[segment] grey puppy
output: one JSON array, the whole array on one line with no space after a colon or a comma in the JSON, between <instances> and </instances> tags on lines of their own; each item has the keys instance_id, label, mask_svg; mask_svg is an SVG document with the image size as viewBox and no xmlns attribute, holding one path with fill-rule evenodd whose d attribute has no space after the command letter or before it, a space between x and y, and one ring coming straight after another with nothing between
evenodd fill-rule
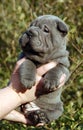
<instances>
[{"instance_id":1,"label":"grey puppy","mask_svg":"<svg viewBox=\"0 0 83 130\"><path fill-rule=\"evenodd\" d=\"M66 49L67 38L68 28L66 24L59 18L57 16L49 15L43 15L45 16L41 16L34 20L25 32L24 32L19 41L23 51L22 54L25 55L26 59L26 60L20 67L20 76L21 82L25 87L30 89L35 83L36 77L36 68L42 65L43 64L53 61L58 63L57 66L49 70L43 77L44 84L43 87L44 92L47 92L47 94L42 95L34 101L32 102L37 106L37 110L27 111L30 109L28 109L30 105L26 104L23 108L26 118L27 116L33 123L33 125L37 125L36 124L41 122L45 123L49 123L48 122L58 118L62 113L63 111L63 104L60 98L63 88L62 87L58 88L58 87L60 84L60 79L63 73L66 75L66 79L65 82L68 80L69 76L69 72L68 68L70 64L69 63L68 56L69 54L67 50ZM57 88L55 92L55 90L56 86Z\"/></svg>"}]
</instances>

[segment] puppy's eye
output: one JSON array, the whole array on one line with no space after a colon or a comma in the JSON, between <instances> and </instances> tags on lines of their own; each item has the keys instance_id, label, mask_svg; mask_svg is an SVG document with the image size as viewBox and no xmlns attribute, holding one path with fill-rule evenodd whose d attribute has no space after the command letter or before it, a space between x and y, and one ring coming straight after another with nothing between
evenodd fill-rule
<instances>
[{"instance_id":1,"label":"puppy's eye","mask_svg":"<svg viewBox=\"0 0 83 130\"><path fill-rule=\"evenodd\" d=\"M44 32L49 33L49 30L47 26L44 26Z\"/></svg>"}]
</instances>

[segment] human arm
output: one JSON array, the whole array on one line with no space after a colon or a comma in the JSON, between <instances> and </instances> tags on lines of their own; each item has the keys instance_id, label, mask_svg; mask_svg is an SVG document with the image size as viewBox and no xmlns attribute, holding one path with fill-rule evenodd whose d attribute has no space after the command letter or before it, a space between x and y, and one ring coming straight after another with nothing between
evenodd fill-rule
<instances>
[{"instance_id":1,"label":"human arm","mask_svg":"<svg viewBox=\"0 0 83 130\"><path fill-rule=\"evenodd\" d=\"M24 124L31 124L31 122L27 119L25 118L24 114L19 112L16 110L12 110L11 112L6 115L3 119L11 121L20 122Z\"/></svg>"},{"instance_id":2,"label":"human arm","mask_svg":"<svg viewBox=\"0 0 83 130\"><path fill-rule=\"evenodd\" d=\"M13 110L5 116L4 119L12 121L19 122L30 125L32 124L29 120L25 118L24 114L19 112L15 110ZM58 88L64 85L64 83L65 75L63 75L60 80L60 86ZM44 124L38 124L38 126L39 126Z\"/></svg>"}]
</instances>

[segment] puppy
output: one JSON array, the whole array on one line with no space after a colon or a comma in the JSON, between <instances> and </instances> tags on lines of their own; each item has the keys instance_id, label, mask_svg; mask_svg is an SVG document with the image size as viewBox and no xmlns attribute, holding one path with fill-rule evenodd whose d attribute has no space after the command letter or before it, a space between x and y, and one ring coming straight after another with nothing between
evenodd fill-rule
<instances>
[{"instance_id":1,"label":"puppy","mask_svg":"<svg viewBox=\"0 0 83 130\"><path fill-rule=\"evenodd\" d=\"M34 20L28 28L22 35L19 41L23 52L20 54L26 57L26 61L21 65L19 70L21 82L25 87L29 89L35 84L36 76L36 68L46 63L48 63L52 61L58 63L57 66L49 70L43 77L44 80L43 81L44 83L43 90L48 93L40 96L40 97L33 101L32 109L35 104L36 107L37 108L30 111L29 108L30 104L25 105L23 108L26 118L27 116L33 123L33 125L43 122L44 124L55 119L56 119L62 114L63 110L63 104L60 98L61 94L63 88L62 87L58 88L58 87L60 83L60 79L63 73L65 73L66 77L65 83L68 79L70 74L68 68L70 64L68 58L69 53L68 52L66 49L67 38L68 28L66 24L59 18L57 16L49 15L43 15L45 16L41 16ZM55 90L56 86L57 88L55 92Z\"/></svg>"}]
</instances>

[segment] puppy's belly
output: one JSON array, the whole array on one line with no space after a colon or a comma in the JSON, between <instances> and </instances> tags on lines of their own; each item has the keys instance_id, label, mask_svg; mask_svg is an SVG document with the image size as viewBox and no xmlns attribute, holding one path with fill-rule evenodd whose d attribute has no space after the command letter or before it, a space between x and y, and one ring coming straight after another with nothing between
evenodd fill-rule
<instances>
[{"instance_id":1,"label":"puppy's belly","mask_svg":"<svg viewBox=\"0 0 83 130\"><path fill-rule=\"evenodd\" d=\"M61 102L60 96L62 92L62 87L58 88L57 89L57 90L53 92L51 92L47 94L41 96L34 101L35 102L39 104L43 103L48 104L54 104L59 102L60 100ZM46 105L45 106L46 108Z\"/></svg>"},{"instance_id":2,"label":"puppy's belly","mask_svg":"<svg viewBox=\"0 0 83 130\"><path fill-rule=\"evenodd\" d=\"M51 93L41 96L37 99L34 101L33 101L39 108L45 112L46 112L47 115L49 120L51 121L58 118L58 117L62 115L63 109L63 104L60 98L62 90L62 86L61 88L59 88L55 91Z\"/></svg>"}]
</instances>

